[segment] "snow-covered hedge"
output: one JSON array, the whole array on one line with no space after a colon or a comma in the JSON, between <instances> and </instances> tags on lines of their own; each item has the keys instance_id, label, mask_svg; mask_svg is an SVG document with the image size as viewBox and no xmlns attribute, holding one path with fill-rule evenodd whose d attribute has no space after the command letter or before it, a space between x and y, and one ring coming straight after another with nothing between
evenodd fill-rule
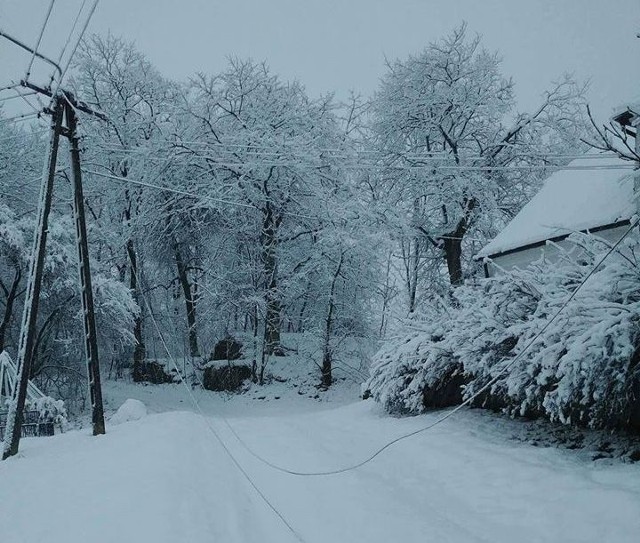
<instances>
[{"instance_id":1,"label":"snow-covered hedge","mask_svg":"<svg viewBox=\"0 0 640 543\"><path fill-rule=\"evenodd\" d=\"M31 400L27 399L25 405L25 410L37 411L41 422L53 422L55 425L63 427L68 423L67 418L67 413L63 400L57 400L48 396L43 397Z\"/></svg>"},{"instance_id":2,"label":"snow-covered hedge","mask_svg":"<svg viewBox=\"0 0 640 543\"><path fill-rule=\"evenodd\" d=\"M560 260L552 263L542 259L524 270L517 270L456 289L451 302L438 301L420 321L412 320L398 339L390 341L374 358L370 380L364 386L391 412L416 413L428 408L454 404L470 397L492 379L499 376L490 389L474 400L475 405L501 410L515 416L542 416L558 421L602 428L627 428L640 432L640 239L635 231L595 272L559 316L547 327L548 323L575 289L609 250L610 246L600 239L580 234L571 237L572 249L560 251Z\"/></svg>"}]
</instances>

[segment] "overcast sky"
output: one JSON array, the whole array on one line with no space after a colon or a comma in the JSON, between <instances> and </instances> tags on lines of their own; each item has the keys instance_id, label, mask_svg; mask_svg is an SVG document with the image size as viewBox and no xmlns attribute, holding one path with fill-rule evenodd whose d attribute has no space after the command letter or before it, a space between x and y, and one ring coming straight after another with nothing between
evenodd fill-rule
<instances>
[{"instance_id":1,"label":"overcast sky","mask_svg":"<svg viewBox=\"0 0 640 543\"><path fill-rule=\"evenodd\" d=\"M504 73L514 78L520 110L533 109L549 82L568 71L580 79L591 81L590 101L600 117L608 115L613 108L640 95L640 12L640 0L267 0L101 0L88 32L113 33L136 43L165 76L182 80L199 71L215 73L223 69L229 54L267 61L274 71L286 79L298 78L313 96L329 91L344 98L350 89L370 96L385 70L385 57L393 59L417 52L465 20L471 31L481 33L487 48L501 51ZM34 46L50 0L0 0L0 28ZM82 0L56 0L41 50L57 59ZM0 39L0 84L23 77L29 57ZM31 78L45 77L41 67L36 68Z\"/></svg>"}]
</instances>

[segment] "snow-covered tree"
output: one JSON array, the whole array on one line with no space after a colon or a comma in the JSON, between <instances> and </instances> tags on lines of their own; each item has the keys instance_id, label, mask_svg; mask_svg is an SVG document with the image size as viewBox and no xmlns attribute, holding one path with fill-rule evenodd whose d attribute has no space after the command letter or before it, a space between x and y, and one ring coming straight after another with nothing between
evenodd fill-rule
<instances>
[{"instance_id":1,"label":"snow-covered tree","mask_svg":"<svg viewBox=\"0 0 640 543\"><path fill-rule=\"evenodd\" d=\"M538 110L531 114L515 113L514 82L501 74L499 55L483 49L479 36L469 36L464 23L442 40L431 44L419 54L390 63L373 102L373 128L376 146L383 156L377 189L385 196L382 205L397 208L397 215L390 220L396 230L401 251L410 312L416 308L417 291L439 281L442 258L446 264L448 282L452 285L462 284L465 274L465 266L477 245L471 238L480 238L495 231L505 217L517 211L543 174L539 167L549 163L544 156L574 147L583 124L580 112L581 89L567 77L546 93Z\"/></svg>"},{"instance_id":2,"label":"snow-covered tree","mask_svg":"<svg viewBox=\"0 0 640 543\"><path fill-rule=\"evenodd\" d=\"M107 121L89 117L84 119L83 128L86 134L84 163L92 170L122 178L132 178L139 181L155 180L165 165L150 161L162 135L162 128L170 117L173 92L172 85L164 79L147 59L133 45L111 35L105 38L95 35L83 41L76 57L74 74L71 84L80 97L107 116ZM139 279L142 275L143 241L148 225L142 216L147 211L145 190L137 186L105 182L105 178L87 175L89 203L95 220L102 230L102 257L110 259L119 270L123 281L128 278L128 285L136 299L140 300ZM145 355L143 332L143 312L137 316L133 329L135 344L133 355L134 376L138 377L139 367Z\"/></svg>"},{"instance_id":3,"label":"snow-covered tree","mask_svg":"<svg viewBox=\"0 0 640 543\"><path fill-rule=\"evenodd\" d=\"M250 275L254 289L261 299L259 310L264 312L265 346L267 354L281 353L280 339L287 286L295 283L295 277L306 264L304 255L294 256L302 246L313 247L312 237L321 227L323 214L336 181L331 157L321 155L323 150L342 145L337 137L337 125L330 99L310 100L299 82L284 83L263 64L233 59L225 72L215 77L200 76L193 82L188 110L193 119L193 130L189 138L192 142L176 143L187 150L208 176L204 178L203 193L221 201L226 213L232 220L229 225L235 232L235 250L249 259L248 265L260 264Z\"/></svg>"}]
</instances>

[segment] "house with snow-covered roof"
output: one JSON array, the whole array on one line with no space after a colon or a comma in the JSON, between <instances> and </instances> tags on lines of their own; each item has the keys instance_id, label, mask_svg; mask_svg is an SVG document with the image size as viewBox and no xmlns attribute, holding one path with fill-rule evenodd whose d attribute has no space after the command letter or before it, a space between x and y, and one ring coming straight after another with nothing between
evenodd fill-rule
<instances>
[{"instance_id":1,"label":"house with snow-covered roof","mask_svg":"<svg viewBox=\"0 0 640 543\"><path fill-rule=\"evenodd\" d=\"M638 206L634 196L634 177L633 164L620 158L591 153L575 160L546 179L541 189L506 226L498 235L477 254L475 259L483 259L487 278L501 271L517 267L522 268L542 257L553 260L561 249L569 247L568 236L576 232L588 232L615 244L626 231L633 215L638 214Z\"/></svg>"}]
</instances>

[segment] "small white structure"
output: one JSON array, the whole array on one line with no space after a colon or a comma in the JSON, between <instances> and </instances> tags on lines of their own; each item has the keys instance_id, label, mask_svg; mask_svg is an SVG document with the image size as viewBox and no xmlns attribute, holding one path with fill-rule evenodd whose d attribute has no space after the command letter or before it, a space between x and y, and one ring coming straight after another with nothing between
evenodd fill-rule
<instances>
[{"instance_id":1,"label":"small white structure","mask_svg":"<svg viewBox=\"0 0 640 543\"><path fill-rule=\"evenodd\" d=\"M50 436L54 435L56 426L61 429L66 420L66 413L63 402L46 396L36 385L29 380L27 389L26 408L23 414L21 430L23 437ZM0 355L0 442L4 438L8 418L7 405L12 398L17 384L17 367L8 354L3 351Z\"/></svg>"},{"instance_id":2,"label":"small white structure","mask_svg":"<svg viewBox=\"0 0 640 543\"><path fill-rule=\"evenodd\" d=\"M477 254L475 258L484 260L486 277L493 276L502 269L507 270L516 267L522 268L543 256L552 261L559 247L568 246L567 237L574 232L588 232L615 243L628 228L632 216L638 213L637 203L634 199L634 164L618 158L591 153L570 163L567 168L552 174L544 183L543 187L521 210L494 239Z\"/></svg>"}]
</instances>

